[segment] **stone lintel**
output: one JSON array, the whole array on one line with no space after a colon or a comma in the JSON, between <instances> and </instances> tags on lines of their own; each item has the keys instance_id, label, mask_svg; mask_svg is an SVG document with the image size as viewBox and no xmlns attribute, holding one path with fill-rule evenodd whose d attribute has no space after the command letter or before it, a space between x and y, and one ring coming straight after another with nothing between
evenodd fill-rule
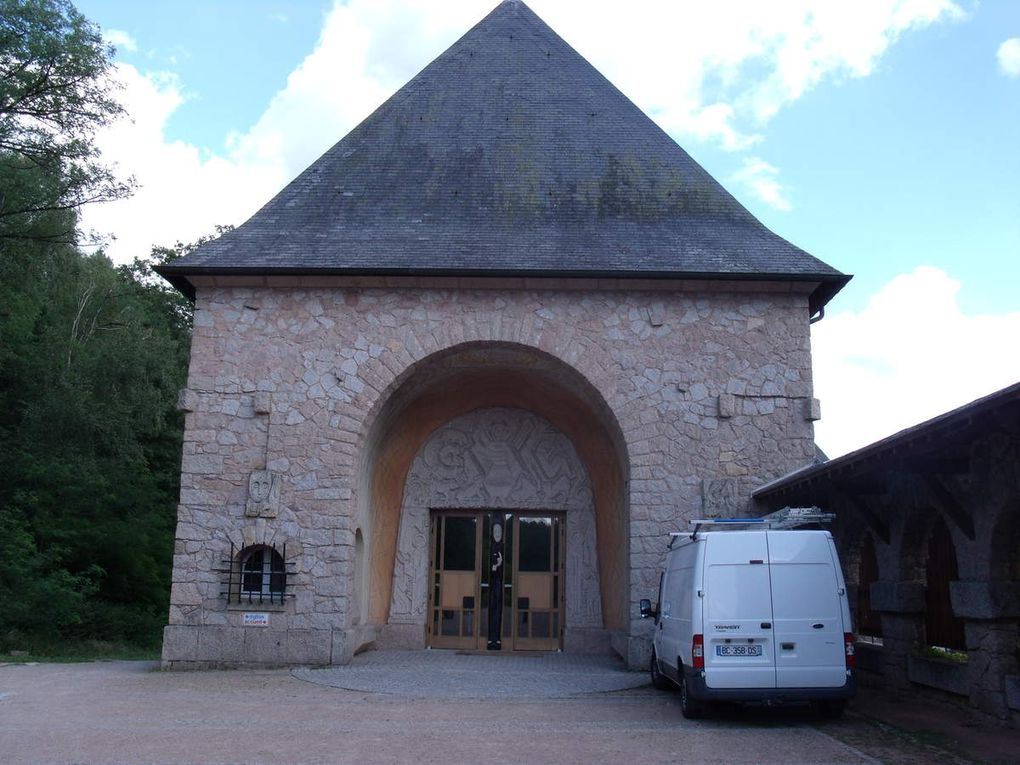
<instances>
[{"instance_id":1,"label":"stone lintel","mask_svg":"<svg viewBox=\"0 0 1020 765\"><path fill-rule=\"evenodd\" d=\"M914 582L876 581L871 584L870 592L872 609L876 611L894 613L922 613L925 609L925 588L922 583Z\"/></svg>"},{"instance_id":2,"label":"stone lintel","mask_svg":"<svg viewBox=\"0 0 1020 765\"><path fill-rule=\"evenodd\" d=\"M981 620L1008 619L1020 617L1020 584L1006 581L951 581L950 586L950 597L954 613L958 618Z\"/></svg>"}]
</instances>

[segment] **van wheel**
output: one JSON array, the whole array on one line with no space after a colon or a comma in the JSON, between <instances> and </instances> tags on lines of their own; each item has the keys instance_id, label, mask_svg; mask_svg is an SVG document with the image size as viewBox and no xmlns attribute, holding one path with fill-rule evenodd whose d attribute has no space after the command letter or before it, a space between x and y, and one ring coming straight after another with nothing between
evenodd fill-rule
<instances>
[{"instance_id":1,"label":"van wheel","mask_svg":"<svg viewBox=\"0 0 1020 765\"><path fill-rule=\"evenodd\" d=\"M650 663L650 676L653 687L660 690L668 690L673 687L668 678L661 673L655 651L653 650Z\"/></svg>"},{"instance_id":2,"label":"van wheel","mask_svg":"<svg viewBox=\"0 0 1020 765\"><path fill-rule=\"evenodd\" d=\"M699 719L704 716L706 709L704 704L690 697L688 693L688 686L682 665L679 669L680 683L680 701L681 711L684 717L688 719Z\"/></svg>"}]
</instances>

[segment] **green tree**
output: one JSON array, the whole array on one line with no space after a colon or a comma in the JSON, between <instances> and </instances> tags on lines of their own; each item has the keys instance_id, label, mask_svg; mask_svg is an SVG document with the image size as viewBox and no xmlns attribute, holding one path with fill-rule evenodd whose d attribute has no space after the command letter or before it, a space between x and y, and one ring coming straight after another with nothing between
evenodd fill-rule
<instances>
[{"instance_id":1,"label":"green tree","mask_svg":"<svg viewBox=\"0 0 1020 765\"><path fill-rule=\"evenodd\" d=\"M0 642L64 636L154 644L166 619L183 422L175 407L177 391L184 385L190 337L190 322L176 294L163 286L144 283L152 259L117 268L101 255L83 257L67 246L49 248L45 279L23 280L18 332L6 332L0 392L0 535L7 535L0 559L0 600L21 604L18 609L0 615ZM51 618L35 619L44 602Z\"/></svg>"},{"instance_id":2,"label":"green tree","mask_svg":"<svg viewBox=\"0 0 1020 765\"><path fill-rule=\"evenodd\" d=\"M152 266L188 251L189 245L155 249L150 256L118 268L101 254L83 255L76 246L80 205L117 198L128 192L99 161L94 132L122 114L109 80L112 50L102 42L98 29L83 18L67 0L0 0L0 604L0 648L39 646L40 642L92 639L156 645L167 616L183 424L174 404L187 372L192 306L152 272Z\"/></svg>"},{"instance_id":3,"label":"green tree","mask_svg":"<svg viewBox=\"0 0 1020 765\"><path fill-rule=\"evenodd\" d=\"M87 21L68 0L0 0L0 243L16 239L74 242L76 215L66 215L87 203L114 199L129 194L131 183L118 181L108 167L100 163L94 139L95 131L123 115L123 109L113 96L115 88L110 78L113 48L103 42L99 28Z\"/></svg>"}]
</instances>

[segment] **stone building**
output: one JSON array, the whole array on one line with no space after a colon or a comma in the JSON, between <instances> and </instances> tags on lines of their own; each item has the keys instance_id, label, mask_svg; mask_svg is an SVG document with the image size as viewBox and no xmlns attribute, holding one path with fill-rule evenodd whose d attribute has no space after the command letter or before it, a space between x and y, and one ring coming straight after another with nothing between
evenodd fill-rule
<instances>
[{"instance_id":1,"label":"stone building","mask_svg":"<svg viewBox=\"0 0 1020 765\"><path fill-rule=\"evenodd\" d=\"M818 404L812 397L809 323L849 278L767 230L644 114L519 1L500 5L241 226L159 271L196 302L191 368L180 405L187 413L170 616L163 648L164 667L345 662L365 647L453 647L618 652L634 666L647 664L648 643L635 603L654 594L667 534L694 516L744 510L753 489L811 461Z\"/></svg>"},{"instance_id":2,"label":"stone building","mask_svg":"<svg viewBox=\"0 0 1020 765\"><path fill-rule=\"evenodd\" d=\"M753 496L763 511L790 505L818 505L837 515L832 529L846 573L856 632L862 637L857 650L861 681L941 695L1016 724L1020 722L1020 382L837 459L804 468L756 490Z\"/></svg>"}]
</instances>

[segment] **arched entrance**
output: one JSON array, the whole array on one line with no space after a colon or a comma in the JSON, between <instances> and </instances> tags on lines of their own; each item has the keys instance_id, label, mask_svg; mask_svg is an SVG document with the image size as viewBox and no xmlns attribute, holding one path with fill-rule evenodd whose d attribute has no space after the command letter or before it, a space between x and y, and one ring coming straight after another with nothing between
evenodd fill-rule
<instances>
[{"instance_id":1,"label":"arched entrance","mask_svg":"<svg viewBox=\"0 0 1020 765\"><path fill-rule=\"evenodd\" d=\"M562 571L549 574L562 577L564 646L568 650L608 650L610 632L626 630L629 583L629 522L626 491L628 468L622 434L603 396L578 371L549 354L527 345L470 342L433 354L405 370L382 398L362 442L356 525L363 530L369 564L366 584L352 595L352 611L367 613L367 629L354 636L359 643L377 640L380 645L426 645L425 610L435 584L423 585L436 565L434 547L425 554L406 552L426 537L433 541L435 517L455 511L476 518L484 532L484 514L500 509L509 516L510 530L524 518L561 519L567 539ZM434 465L442 475L443 450L465 415L473 447L489 450L489 468L475 475L430 482L431 499L423 499L416 465ZM517 456L506 465L506 443L483 433L487 417L499 411L514 420L504 427L531 429L546 434L528 447L532 456ZM590 524L588 553L582 551L596 588L587 607L584 595L570 595L570 578L583 570L580 563L571 568L572 545L568 536ZM571 461L587 483L572 500L557 489L557 472ZM526 502L518 480L540 474L552 465L551 483L536 485ZM474 594L460 592L459 599L475 598L472 620L480 619L481 580ZM579 605L598 617L572 620L571 609ZM518 619L517 611L534 611L530 596L525 610L514 601L509 618ZM535 467L535 453L548 457L546 467ZM580 503L576 497L585 494L591 498ZM402 535L420 540L411 545ZM448 501L435 500L444 491Z\"/></svg>"},{"instance_id":2,"label":"arched entrance","mask_svg":"<svg viewBox=\"0 0 1020 765\"><path fill-rule=\"evenodd\" d=\"M390 612L386 629L390 642L413 647L514 649L519 650L607 650L603 627L593 498L588 474L569 439L547 421L523 409L489 408L476 410L446 423L432 434L415 457L407 477L401 510Z\"/></svg>"}]
</instances>

